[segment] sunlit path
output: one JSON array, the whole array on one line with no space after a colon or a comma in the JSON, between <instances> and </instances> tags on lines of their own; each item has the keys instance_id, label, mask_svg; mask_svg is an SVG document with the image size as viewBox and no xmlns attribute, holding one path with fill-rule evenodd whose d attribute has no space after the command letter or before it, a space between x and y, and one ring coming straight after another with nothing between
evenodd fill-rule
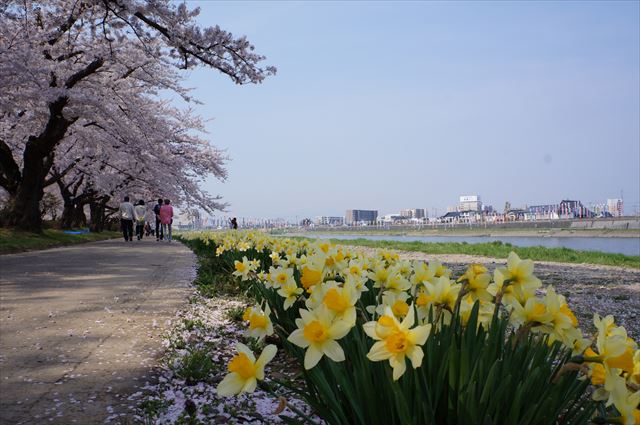
<instances>
[{"instance_id":1,"label":"sunlit path","mask_svg":"<svg viewBox=\"0 0 640 425\"><path fill-rule=\"evenodd\" d=\"M186 301L189 283L193 278L194 258L191 252L179 243L159 243L152 239L127 243L120 239L30 253L0 256L0 423L102 423L112 409L117 413L120 405L137 385L144 384L148 372L161 348L159 336L178 308Z\"/></svg>"}]
</instances>

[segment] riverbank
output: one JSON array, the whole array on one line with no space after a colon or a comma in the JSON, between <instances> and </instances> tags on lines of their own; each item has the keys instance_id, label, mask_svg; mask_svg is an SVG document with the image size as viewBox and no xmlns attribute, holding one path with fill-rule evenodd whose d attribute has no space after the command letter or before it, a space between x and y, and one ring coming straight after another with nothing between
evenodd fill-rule
<instances>
[{"instance_id":1,"label":"riverbank","mask_svg":"<svg viewBox=\"0 0 640 425\"><path fill-rule=\"evenodd\" d=\"M528 258L537 261L543 261L556 263L589 264L623 267L634 269L640 269L640 256L633 256L595 251L580 251L567 248L548 248L539 246L527 247L516 246L498 241L486 243L446 242L397 241L391 240L374 240L362 238L354 239L346 239L332 238L331 241L338 244L374 248L391 249L409 252L420 252L428 254L452 254L478 256L489 258L506 258L511 251L516 252L522 258ZM303 237L309 239L315 239L310 235L308 236L287 236L291 237Z\"/></svg>"},{"instance_id":2,"label":"riverbank","mask_svg":"<svg viewBox=\"0 0 640 425\"><path fill-rule=\"evenodd\" d=\"M359 228L355 230L345 230L341 228L324 228L316 230L307 230L300 233L312 238L314 233L329 233L338 235L404 236L432 236L489 237L501 237L505 236L514 237L595 237L609 238L613 237L640 238L640 229L574 229L568 228L550 229L528 228L457 228L425 228L407 229Z\"/></svg>"},{"instance_id":3,"label":"riverbank","mask_svg":"<svg viewBox=\"0 0 640 425\"><path fill-rule=\"evenodd\" d=\"M48 229L44 230L42 234L18 231L13 229L4 228L0 228L0 255L29 251L45 249L56 247L116 238L122 235L118 232L105 231L101 233L68 234L61 230Z\"/></svg>"}]
</instances>

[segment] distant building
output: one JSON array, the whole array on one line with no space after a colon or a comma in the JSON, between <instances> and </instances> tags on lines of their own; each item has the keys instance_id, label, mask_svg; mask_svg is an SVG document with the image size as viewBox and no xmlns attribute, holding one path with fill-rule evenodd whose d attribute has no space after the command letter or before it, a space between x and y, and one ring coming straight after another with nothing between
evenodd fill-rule
<instances>
[{"instance_id":1,"label":"distant building","mask_svg":"<svg viewBox=\"0 0 640 425\"><path fill-rule=\"evenodd\" d=\"M406 209L400 210L400 211L399 215L406 218L411 219L422 219L427 217L426 209L422 208L415 208L413 209Z\"/></svg>"},{"instance_id":2,"label":"distant building","mask_svg":"<svg viewBox=\"0 0 640 425\"><path fill-rule=\"evenodd\" d=\"M315 218L314 222L316 225L333 226L340 226L344 225L344 217L332 216L319 216Z\"/></svg>"},{"instance_id":3,"label":"distant building","mask_svg":"<svg viewBox=\"0 0 640 425\"><path fill-rule=\"evenodd\" d=\"M372 224L376 222L378 214L378 210L346 210L344 222L347 225L368 224Z\"/></svg>"},{"instance_id":4,"label":"distant building","mask_svg":"<svg viewBox=\"0 0 640 425\"><path fill-rule=\"evenodd\" d=\"M529 206L526 210L526 218L530 220L550 220L559 218L558 211L558 204L547 204L545 205L539 205Z\"/></svg>"},{"instance_id":5,"label":"distant building","mask_svg":"<svg viewBox=\"0 0 640 425\"><path fill-rule=\"evenodd\" d=\"M615 217L619 217L623 216L624 207L623 202L623 200L618 198L613 198L615 199L607 199L607 212L612 215L611 216Z\"/></svg>"},{"instance_id":6,"label":"distant building","mask_svg":"<svg viewBox=\"0 0 640 425\"><path fill-rule=\"evenodd\" d=\"M459 197L459 202L458 211L482 211L482 203L479 195L466 195Z\"/></svg>"},{"instance_id":7,"label":"distant building","mask_svg":"<svg viewBox=\"0 0 640 425\"><path fill-rule=\"evenodd\" d=\"M562 200L558 207L558 214L559 218L593 218L596 214L583 205L580 201L576 200Z\"/></svg>"}]
</instances>

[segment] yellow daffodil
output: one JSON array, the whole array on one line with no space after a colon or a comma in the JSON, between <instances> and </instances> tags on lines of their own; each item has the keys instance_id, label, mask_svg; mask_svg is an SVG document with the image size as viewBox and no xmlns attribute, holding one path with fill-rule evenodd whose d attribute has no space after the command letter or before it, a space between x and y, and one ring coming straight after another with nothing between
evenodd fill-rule
<instances>
[{"instance_id":1,"label":"yellow daffodil","mask_svg":"<svg viewBox=\"0 0 640 425\"><path fill-rule=\"evenodd\" d=\"M245 255L241 261L234 261L234 265L235 271L231 274L241 278L242 281L245 281L249 279L249 275L252 271L256 270L255 262L248 260Z\"/></svg>"},{"instance_id":2,"label":"yellow daffodil","mask_svg":"<svg viewBox=\"0 0 640 425\"><path fill-rule=\"evenodd\" d=\"M443 277L450 277L452 273L452 271L448 268L443 265L438 261L436 260L429 263L429 267L436 278Z\"/></svg>"},{"instance_id":3,"label":"yellow daffodil","mask_svg":"<svg viewBox=\"0 0 640 425\"><path fill-rule=\"evenodd\" d=\"M228 366L229 373L225 377L218 385L216 390L219 396L229 396L239 394L245 392L253 392L257 385L257 380L264 380L264 369L266 364L272 360L277 351L276 345L267 345L257 360L249 348L243 344L237 343L236 347L238 354L230 362Z\"/></svg>"},{"instance_id":4,"label":"yellow daffodil","mask_svg":"<svg viewBox=\"0 0 640 425\"><path fill-rule=\"evenodd\" d=\"M347 281L341 287L335 281L329 284L324 292L323 300L323 304L339 318L345 320L351 327L355 325L356 319L356 312L355 305L359 298L357 290L351 281Z\"/></svg>"},{"instance_id":5,"label":"yellow daffodil","mask_svg":"<svg viewBox=\"0 0 640 425\"><path fill-rule=\"evenodd\" d=\"M297 286L296 282L294 281L286 283L277 290L277 294L285 298L283 305L284 310L286 310L292 306L300 295L303 293L303 289Z\"/></svg>"},{"instance_id":6,"label":"yellow daffodil","mask_svg":"<svg viewBox=\"0 0 640 425\"><path fill-rule=\"evenodd\" d=\"M420 367L424 354L421 347L426 341L431 330L431 324L413 327L415 319L413 306L410 306L408 313L401 323L396 319L390 307L386 308L384 323L379 323L382 318L377 322L368 322L363 326L365 333L376 341L366 356L372 361L379 361L388 360L393 370L393 379L397 380L406 372L406 357L410 360L414 369Z\"/></svg>"},{"instance_id":7,"label":"yellow daffodil","mask_svg":"<svg viewBox=\"0 0 640 425\"><path fill-rule=\"evenodd\" d=\"M374 265L376 266L372 271L368 272L368 278L374 282L374 287L378 288L386 286L387 281L389 277L389 269L382 263Z\"/></svg>"},{"instance_id":8,"label":"yellow daffodil","mask_svg":"<svg viewBox=\"0 0 640 425\"><path fill-rule=\"evenodd\" d=\"M458 280L458 282L467 282L467 290L473 300L480 299L484 301L491 301L493 297L487 290L488 287L491 281L491 276L484 265L480 264L471 264L466 271Z\"/></svg>"},{"instance_id":9,"label":"yellow daffodil","mask_svg":"<svg viewBox=\"0 0 640 425\"><path fill-rule=\"evenodd\" d=\"M296 325L299 327L289 335L288 341L302 348L306 348L304 362L304 366L307 370L313 368L325 354L333 361L339 362L345 359L344 352L336 340L338 340L347 335L352 326L344 320L335 316L325 306L321 306L316 309L311 311L300 309L300 318L296 319Z\"/></svg>"},{"instance_id":10,"label":"yellow daffodil","mask_svg":"<svg viewBox=\"0 0 640 425\"><path fill-rule=\"evenodd\" d=\"M248 308L245 312L242 319L248 322L248 328L246 334L251 337L256 338L259 342L266 337L273 334L273 325L270 318L271 311L267 303L263 312L262 308L258 305Z\"/></svg>"},{"instance_id":11,"label":"yellow daffodil","mask_svg":"<svg viewBox=\"0 0 640 425\"><path fill-rule=\"evenodd\" d=\"M422 284L423 285L428 282L432 282L435 277L435 271L431 268L423 261L415 261L413 265L413 274L411 277L411 282L414 287Z\"/></svg>"},{"instance_id":12,"label":"yellow daffodil","mask_svg":"<svg viewBox=\"0 0 640 425\"><path fill-rule=\"evenodd\" d=\"M277 268L271 267L269 271L269 275L271 280L272 287L277 288L293 284L295 285L295 281L293 275L294 271L292 268L278 267Z\"/></svg>"},{"instance_id":13,"label":"yellow daffodil","mask_svg":"<svg viewBox=\"0 0 640 425\"><path fill-rule=\"evenodd\" d=\"M384 287L386 291L392 291L396 293L400 293L406 291L411 288L411 284L409 280L402 275L398 270L394 268L390 273L385 283Z\"/></svg>"},{"instance_id":14,"label":"yellow daffodil","mask_svg":"<svg viewBox=\"0 0 640 425\"><path fill-rule=\"evenodd\" d=\"M511 310L510 321L516 328L527 324L536 325L543 325L551 322L552 316L548 310L543 300L534 297L527 300L524 306L517 302L510 304Z\"/></svg>"},{"instance_id":15,"label":"yellow daffodil","mask_svg":"<svg viewBox=\"0 0 640 425\"><path fill-rule=\"evenodd\" d=\"M407 315L409 310L409 304L406 302L409 298L409 294L405 292L400 292L386 291L382 296L382 303L375 308L370 310L371 312L375 311L379 315L384 315L387 307L390 307L395 317L401 319Z\"/></svg>"},{"instance_id":16,"label":"yellow daffodil","mask_svg":"<svg viewBox=\"0 0 640 425\"><path fill-rule=\"evenodd\" d=\"M301 268L301 273L300 282L307 291L311 292L313 287L323 282L325 276L324 263L324 259L319 256L313 256L315 257L308 258L305 264Z\"/></svg>"},{"instance_id":17,"label":"yellow daffodil","mask_svg":"<svg viewBox=\"0 0 640 425\"><path fill-rule=\"evenodd\" d=\"M461 287L459 284L453 284L447 276L442 276L435 279L433 283L429 282L426 283L426 287L429 294L432 298L432 304L446 306L449 310L453 310Z\"/></svg>"},{"instance_id":18,"label":"yellow daffodil","mask_svg":"<svg viewBox=\"0 0 640 425\"><path fill-rule=\"evenodd\" d=\"M535 291L542 286L541 281L533 275L534 263L530 260L522 260L512 251L507 258L507 267L496 268L494 272L494 282L489 288L489 292L494 296L501 291L503 292L503 300L507 303L517 301L524 305L527 299L535 295Z\"/></svg>"}]
</instances>

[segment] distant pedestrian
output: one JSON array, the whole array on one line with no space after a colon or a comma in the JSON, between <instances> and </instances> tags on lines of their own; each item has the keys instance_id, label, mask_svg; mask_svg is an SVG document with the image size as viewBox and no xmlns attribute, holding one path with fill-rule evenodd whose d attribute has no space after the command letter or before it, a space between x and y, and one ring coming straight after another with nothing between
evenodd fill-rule
<instances>
[{"instance_id":1,"label":"distant pedestrian","mask_svg":"<svg viewBox=\"0 0 640 425\"><path fill-rule=\"evenodd\" d=\"M238 225L236 217L234 217L230 220L231 228L234 229L238 229Z\"/></svg>"},{"instance_id":2,"label":"distant pedestrian","mask_svg":"<svg viewBox=\"0 0 640 425\"><path fill-rule=\"evenodd\" d=\"M161 222L160 217L160 210L163 204L163 201L160 197L157 204L155 205L153 210L155 215L155 230L156 240L158 241L163 239L163 231Z\"/></svg>"},{"instance_id":3,"label":"distant pedestrian","mask_svg":"<svg viewBox=\"0 0 640 425\"><path fill-rule=\"evenodd\" d=\"M141 240L143 237L145 220L146 212L146 208L144 200L141 199L135 207L134 212L136 223L136 232L137 240Z\"/></svg>"},{"instance_id":4,"label":"distant pedestrian","mask_svg":"<svg viewBox=\"0 0 640 425\"><path fill-rule=\"evenodd\" d=\"M153 230L149 222L146 222L145 227L145 236L149 236L153 234Z\"/></svg>"},{"instance_id":5,"label":"distant pedestrian","mask_svg":"<svg viewBox=\"0 0 640 425\"><path fill-rule=\"evenodd\" d=\"M162 231L168 241L171 242L172 238L172 229L173 213L173 209L171 205L169 199L164 199L164 205L160 208L160 212L159 214L162 225Z\"/></svg>"},{"instance_id":6,"label":"distant pedestrian","mask_svg":"<svg viewBox=\"0 0 640 425\"><path fill-rule=\"evenodd\" d=\"M125 196L123 201L120 205L119 209L119 213L121 221L121 226L123 234L125 241L131 241L133 238L133 231L134 209L133 205L129 201L129 197Z\"/></svg>"}]
</instances>

